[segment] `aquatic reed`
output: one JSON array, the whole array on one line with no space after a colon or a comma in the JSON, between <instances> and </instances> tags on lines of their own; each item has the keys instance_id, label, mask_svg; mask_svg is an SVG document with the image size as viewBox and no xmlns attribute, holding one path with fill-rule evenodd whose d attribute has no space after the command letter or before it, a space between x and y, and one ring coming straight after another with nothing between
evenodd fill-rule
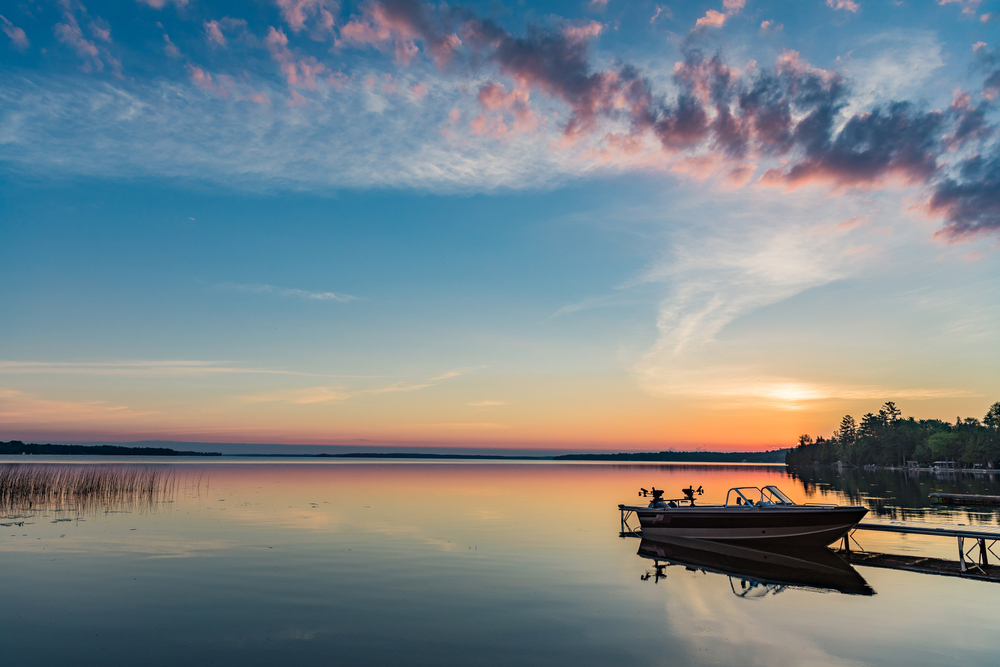
<instances>
[{"instance_id":1,"label":"aquatic reed","mask_svg":"<svg viewBox=\"0 0 1000 667\"><path fill-rule=\"evenodd\" d=\"M0 465L0 510L73 509L79 511L128 508L149 508L172 493L175 487L174 473L151 467L94 465L46 465L10 463Z\"/></svg>"}]
</instances>

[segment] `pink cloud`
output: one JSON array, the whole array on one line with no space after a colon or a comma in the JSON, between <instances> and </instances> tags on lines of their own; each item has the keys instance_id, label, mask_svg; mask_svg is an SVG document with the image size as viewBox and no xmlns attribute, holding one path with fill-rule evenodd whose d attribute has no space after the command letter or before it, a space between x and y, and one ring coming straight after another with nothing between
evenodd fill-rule
<instances>
[{"instance_id":1,"label":"pink cloud","mask_svg":"<svg viewBox=\"0 0 1000 667\"><path fill-rule=\"evenodd\" d=\"M208 41L213 42L221 46L226 46L226 40L220 28L218 21L213 20L204 22L204 28Z\"/></svg>"},{"instance_id":2,"label":"pink cloud","mask_svg":"<svg viewBox=\"0 0 1000 667\"><path fill-rule=\"evenodd\" d=\"M338 91L342 90L349 80L349 77L341 72L333 72L327 76L325 80L327 84Z\"/></svg>"},{"instance_id":3,"label":"pink cloud","mask_svg":"<svg viewBox=\"0 0 1000 667\"><path fill-rule=\"evenodd\" d=\"M591 0L589 4L591 8L601 10L605 9L609 1L610 0Z\"/></svg>"},{"instance_id":4,"label":"pink cloud","mask_svg":"<svg viewBox=\"0 0 1000 667\"><path fill-rule=\"evenodd\" d=\"M10 40L13 46L21 51L25 50L30 46L30 42L26 36L24 30L14 25L7 19L0 14L0 27Z\"/></svg>"},{"instance_id":5,"label":"pink cloud","mask_svg":"<svg viewBox=\"0 0 1000 667\"><path fill-rule=\"evenodd\" d=\"M369 45L386 49L391 41L397 63L408 65L419 50L415 41L422 41L438 66L442 68L447 65L462 42L456 33L437 32L427 23L423 8L416 4L401 2L390 5L377 2L364 6L362 17L351 20L340 29L340 38L336 41L337 45L350 44Z\"/></svg>"},{"instance_id":6,"label":"pink cloud","mask_svg":"<svg viewBox=\"0 0 1000 667\"><path fill-rule=\"evenodd\" d=\"M314 57L297 58L287 46L288 38L282 30L269 27L269 31L265 39L265 43L274 60L279 63L281 71L289 86L296 86L311 90L316 88L316 77L327 71L327 68Z\"/></svg>"},{"instance_id":7,"label":"pink cloud","mask_svg":"<svg viewBox=\"0 0 1000 667\"><path fill-rule=\"evenodd\" d=\"M723 0L723 7L725 13L710 9L706 12L705 16L698 19L694 29L721 28L729 17L740 12L745 7L745 0Z\"/></svg>"},{"instance_id":8,"label":"pink cloud","mask_svg":"<svg viewBox=\"0 0 1000 667\"><path fill-rule=\"evenodd\" d=\"M718 11L710 9L706 13L704 17L700 18L696 21L696 28L718 28L723 26L726 20L726 15Z\"/></svg>"},{"instance_id":9,"label":"pink cloud","mask_svg":"<svg viewBox=\"0 0 1000 667\"><path fill-rule=\"evenodd\" d=\"M60 41L70 46L82 57L98 58L98 50L95 44L85 39L81 30L75 18L71 14L64 17L65 23L58 23L54 28L55 35Z\"/></svg>"},{"instance_id":10,"label":"pink cloud","mask_svg":"<svg viewBox=\"0 0 1000 667\"><path fill-rule=\"evenodd\" d=\"M852 0L826 0L826 5L837 11L842 10L857 13L860 9L860 5Z\"/></svg>"},{"instance_id":11,"label":"pink cloud","mask_svg":"<svg viewBox=\"0 0 1000 667\"><path fill-rule=\"evenodd\" d=\"M333 0L275 0L281 11L282 16L293 32L299 32L305 29L307 20L315 17L316 29L321 32L331 32L334 25L333 13L339 10L339 3Z\"/></svg>"},{"instance_id":12,"label":"pink cloud","mask_svg":"<svg viewBox=\"0 0 1000 667\"><path fill-rule=\"evenodd\" d=\"M528 90L517 88L508 93L505 86L500 83L494 82L485 85L480 88L477 98L484 112L498 112L488 117L481 115L472 121L471 126L475 134L489 134L499 139L510 133L535 131L540 121L531 109ZM505 114L512 115L512 125L508 126Z\"/></svg>"},{"instance_id":13,"label":"pink cloud","mask_svg":"<svg viewBox=\"0 0 1000 667\"><path fill-rule=\"evenodd\" d=\"M653 25L661 15L666 18L673 18L672 12L669 6L663 6L657 5L655 12L649 21L650 25Z\"/></svg>"},{"instance_id":14,"label":"pink cloud","mask_svg":"<svg viewBox=\"0 0 1000 667\"><path fill-rule=\"evenodd\" d=\"M427 95L428 89L424 84L417 84L410 87L410 90L415 99L420 99Z\"/></svg>"},{"instance_id":15,"label":"pink cloud","mask_svg":"<svg viewBox=\"0 0 1000 667\"><path fill-rule=\"evenodd\" d=\"M181 8L187 5L189 0L136 0L141 4L145 4L152 8L159 10L171 3L177 8Z\"/></svg>"},{"instance_id":16,"label":"pink cloud","mask_svg":"<svg viewBox=\"0 0 1000 667\"><path fill-rule=\"evenodd\" d=\"M889 102L862 113L843 115L849 99L842 75L809 65L796 51L784 50L769 68L749 63L743 72L727 65L719 55L707 59L699 51L686 49L672 76L680 91L671 99L660 94L633 67L621 66L613 71L593 70L588 54L590 38L599 33L597 22L555 30L536 27L519 37L496 23L414 0L369 0L358 16L342 27L337 44L365 44L395 50L397 61L406 63L424 48L441 66L461 44L476 63L490 62L514 85L494 82L482 86L477 93L480 111L468 124L471 134L504 138L539 124L528 100L537 91L566 105L569 111L561 137L549 147L561 150L600 130L602 118L623 124L626 128L606 135L602 144L583 147L583 159L669 169L697 178L716 177L720 186L741 187L753 180L759 162L765 166L757 183L792 189L816 183L837 191L913 185L935 188L929 211L946 218L951 237L997 231L998 160L966 160L960 170L939 161L948 142L978 141L993 129L982 123L982 110L961 94L946 112L924 110L909 102ZM709 23L724 25L728 16L745 9L742 0L723 0L722 10L705 13ZM286 66L294 63L283 34L268 35L275 58ZM448 114L453 127L462 119L459 110ZM854 11L858 4L845 0L841 10ZM958 182L945 179L945 172L962 175ZM377 82L372 78L364 84L372 89Z\"/></svg>"},{"instance_id":17,"label":"pink cloud","mask_svg":"<svg viewBox=\"0 0 1000 667\"><path fill-rule=\"evenodd\" d=\"M187 67L190 80L196 85L203 89L223 97L227 97L227 92L221 87L214 82L212 76L207 72L201 68L188 64Z\"/></svg>"},{"instance_id":18,"label":"pink cloud","mask_svg":"<svg viewBox=\"0 0 1000 667\"><path fill-rule=\"evenodd\" d=\"M596 21L590 21L580 25L569 25L562 28L563 35L568 39L572 41L584 41L593 37L600 35L604 26L600 23Z\"/></svg>"},{"instance_id":19,"label":"pink cloud","mask_svg":"<svg viewBox=\"0 0 1000 667\"><path fill-rule=\"evenodd\" d=\"M290 98L287 102L287 106L293 107L302 106L308 104L308 100L296 91L297 90L292 89L290 94Z\"/></svg>"},{"instance_id":20,"label":"pink cloud","mask_svg":"<svg viewBox=\"0 0 1000 667\"><path fill-rule=\"evenodd\" d=\"M89 26L92 33L99 40L109 43L111 42L111 33L110 26L104 21L99 19L91 22Z\"/></svg>"},{"instance_id":21,"label":"pink cloud","mask_svg":"<svg viewBox=\"0 0 1000 667\"><path fill-rule=\"evenodd\" d=\"M263 105L265 104L269 104L270 100L267 94L262 92L254 92L249 95L249 99L254 103Z\"/></svg>"},{"instance_id":22,"label":"pink cloud","mask_svg":"<svg viewBox=\"0 0 1000 667\"><path fill-rule=\"evenodd\" d=\"M164 49L165 53L170 57L175 58L181 57L181 54L178 48L172 42L167 34L163 35L165 44Z\"/></svg>"},{"instance_id":23,"label":"pink cloud","mask_svg":"<svg viewBox=\"0 0 1000 667\"><path fill-rule=\"evenodd\" d=\"M836 226L838 230L839 229L845 230L854 228L867 221L867 217L863 216L855 216L855 217L840 223Z\"/></svg>"},{"instance_id":24,"label":"pink cloud","mask_svg":"<svg viewBox=\"0 0 1000 667\"><path fill-rule=\"evenodd\" d=\"M84 37L81 29L75 17L69 11L64 11L63 18L64 22L58 23L53 28L55 35L59 41L69 46L82 58L86 61L82 69L89 72L95 69L99 71L104 70L104 65L99 56L99 51L96 45Z\"/></svg>"}]
</instances>

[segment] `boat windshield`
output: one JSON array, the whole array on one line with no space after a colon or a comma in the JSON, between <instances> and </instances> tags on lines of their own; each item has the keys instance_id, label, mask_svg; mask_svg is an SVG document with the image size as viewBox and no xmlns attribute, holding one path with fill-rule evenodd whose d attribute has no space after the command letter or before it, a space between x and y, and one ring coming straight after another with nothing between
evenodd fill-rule
<instances>
[{"instance_id":1,"label":"boat windshield","mask_svg":"<svg viewBox=\"0 0 1000 667\"><path fill-rule=\"evenodd\" d=\"M751 506L755 506L763 501L763 496L761 490L755 487L741 487L730 489L727 495L726 506L742 505Z\"/></svg>"},{"instance_id":2,"label":"boat windshield","mask_svg":"<svg viewBox=\"0 0 1000 667\"><path fill-rule=\"evenodd\" d=\"M763 493L764 500L775 505L794 505L795 503L776 487L772 485L764 486Z\"/></svg>"},{"instance_id":3,"label":"boat windshield","mask_svg":"<svg viewBox=\"0 0 1000 667\"><path fill-rule=\"evenodd\" d=\"M770 484L762 489L755 487L741 487L730 489L727 495L726 506L761 506L794 505L795 503L776 487Z\"/></svg>"}]
</instances>

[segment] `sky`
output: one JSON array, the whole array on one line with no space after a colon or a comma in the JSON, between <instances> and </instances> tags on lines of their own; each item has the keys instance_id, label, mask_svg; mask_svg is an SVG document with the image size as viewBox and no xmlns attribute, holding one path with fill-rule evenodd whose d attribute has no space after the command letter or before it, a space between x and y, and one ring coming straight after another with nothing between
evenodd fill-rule
<instances>
[{"instance_id":1,"label":"sky","mask_svg":"<svg viewBox=\"0 0 1000 667\"><path fill-rule=\"evenodd\" d=\"M10 0L0 16L0 438L39 442L233 442L475 451L759 450L793 445L801 433L830 436L845 413L859 418L890 400L915 418L981 417L1000 396L1000 0L859 0L656 2L443 3L310 0L125 0L114 2Z\"/></svg>"}]
</instances>

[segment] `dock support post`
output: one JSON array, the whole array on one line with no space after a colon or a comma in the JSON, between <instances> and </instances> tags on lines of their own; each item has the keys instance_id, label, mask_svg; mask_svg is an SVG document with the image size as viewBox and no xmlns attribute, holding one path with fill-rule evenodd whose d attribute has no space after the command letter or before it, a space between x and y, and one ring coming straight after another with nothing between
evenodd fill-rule
<instances>
[{"instance_id":1,"label":"dock support post","mask_svg":"<svg viewBox=\"0 0 1000 667\"><path fill-rule=\"evenodd\" d=\"M986 548L985 539L980 538L978 541L980 557L980 565L984 566L988 565L987 546Z\"/></svg>"},{"instance_id":2,"label":"dock support post","mask_svg":"<svg viewBox=\"0 0 1000 667\"><path fill-rule=\"evenodd\" d=\"M960 567L960 571L964 573L966 570L965 558L964 545L964 537L958 537L958 546Z\"/></svg>"},{"instance_id":3,"label":"dock support post","mask_svg":"<svg viewBox=\"0 0 1000 667\"><path fill-rule=\"evenodd\" d=\"M850 544L849 542L850 536L849 532L844 535L843 540L843 549L846 553L850 553Z\"/></svg>"}]
</instances>

